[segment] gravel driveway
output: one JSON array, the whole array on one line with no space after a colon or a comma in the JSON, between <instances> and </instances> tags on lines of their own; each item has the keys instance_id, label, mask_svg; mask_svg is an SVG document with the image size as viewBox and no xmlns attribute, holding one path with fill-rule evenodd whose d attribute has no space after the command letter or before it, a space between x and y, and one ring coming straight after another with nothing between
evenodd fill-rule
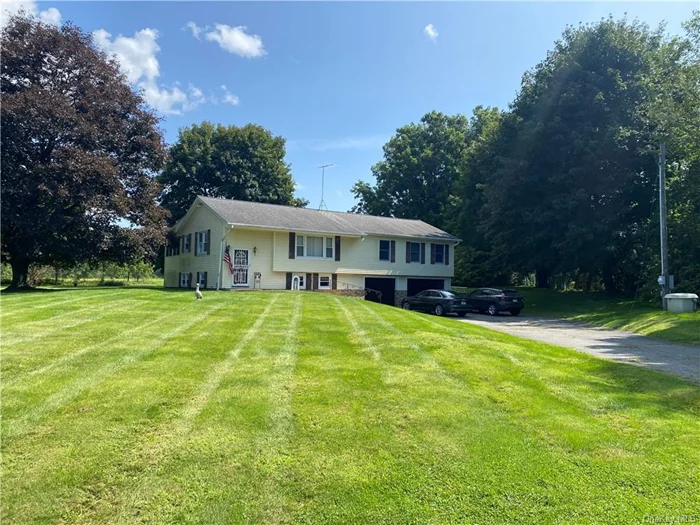
<instances>
[{"instance_id":1,"label":"gravel driveway","mask_svg":"<svg viewBox=\"0 0 700 525\"><path fill-rule=\"evenodd\" d=\"M650 368L681 376L700 383L700 345L690 345L674 343L622 331L598 327L578 322L522 316L515 317L505 314L494 317L470 313L467 318L459 318L460 321L504 332L516 336L570 348L603 358Z\"/></svg>"}]
</instances>

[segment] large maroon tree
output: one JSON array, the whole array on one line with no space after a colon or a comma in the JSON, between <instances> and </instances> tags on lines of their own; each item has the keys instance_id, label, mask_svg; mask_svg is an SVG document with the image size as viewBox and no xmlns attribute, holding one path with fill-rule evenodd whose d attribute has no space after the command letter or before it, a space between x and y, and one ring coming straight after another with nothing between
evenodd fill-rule
<instances>
[{"instance_id":1,"label":"large maroon tree","mask_svg":"<svg viewBox=\"0 0 700 525\"><path fill-rule=\"evenodd\" d=\"M59 28L42 23L22 13L12 18L2 31L0 78L2 95L1 138L2 187L1 192L1 250L3 259L11 264L13 272L12 288L27 287L28 268L31 263L64 264L108 259L121 261L153 255L166 238L165 211L156 204L159 187L153 176L164 167L167 153L157 118L145 105L141 96L132 89L116 64L96 48L90 35L68 23Z\"/></svg>"}]
</instances>

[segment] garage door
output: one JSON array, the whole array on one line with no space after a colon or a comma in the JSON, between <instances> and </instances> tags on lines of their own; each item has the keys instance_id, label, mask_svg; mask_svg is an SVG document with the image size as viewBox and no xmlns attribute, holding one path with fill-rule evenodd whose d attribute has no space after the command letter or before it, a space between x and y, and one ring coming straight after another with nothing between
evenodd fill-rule
<instances>
[{"instance_id":1,"label":"garage door","mask_svg":"<svg viewBox=\"0 0 700 525\"><path fill-rule=\"evenodd\" d=\"M371 301L389 305L394 305L395 289L395 278L371 278L367 277L365 280L365 289L366 287L365 299ZM377 292L381 292L381 296Z\"/></svg>"},{"instance_id":2,"label":"garage door","mask_svg":"<svg viewBox=\"0 0 700 525\"><path fill-rule=\"evenodd\" d=\"M413 279L409 278L407 281L407 293L409 296L413 296L422 291L428 289L443 289L444 285L444 280L440 279Z\"/></svg>"}]
</instances>

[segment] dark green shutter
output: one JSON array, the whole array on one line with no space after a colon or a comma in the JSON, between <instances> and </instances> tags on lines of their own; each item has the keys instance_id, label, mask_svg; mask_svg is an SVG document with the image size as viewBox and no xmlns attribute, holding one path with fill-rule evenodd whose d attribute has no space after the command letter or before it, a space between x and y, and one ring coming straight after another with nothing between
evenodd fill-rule
<instances>
[{"instance_id":1,"label":"dark green shutter","mask_svg":"<svg viewBox=\"0 0 700 525\"><path fill-rule=\"evenodd\" d=\"M445 265L449 265L449 257L450 249L449 251L450 246L447 244L445 244L444 252L445 256L444 257L445 261Z\"/></svg>"},{"instance_id":2,"label":"dark green shutter","mask_svg":"<svg viewBox=\"0 0 700 525\"><path fill-rule=\"evenodd\" d=\"M209 256L210 252L210 238L211 230L207 230L205 244L206 250L206 252Z\"/></svg>"},{"instance_id":3,"label":"dark green shutter","mask_svg":"<svg viewBox=\"0 0 700 525\"><path fill-rule=\"evenodd\" d=\"M335 290L337 289L337 274L332 274L332 289Z\"/></svg>"},{"instance_id":4,"label":"dark green shutter","mask_svg":"<svg viewBox=\"0 0 700 525\"><path fill-rule=\"evenodd\" d=\"M188 285L191 289L192 287L192 275L191 271L188 276Z\"/></svg>"},{"instance_id":5,"label":"dark green shutter","mask_svg":"<svg viewBox=\"0 0 700 525\"><path fill-rule=\"evenodd\" d=\"M420 262L421 264L425 264L425 243L421 243L420 252Z\"/></svg>"},{"instance_id":6,"label":"dark green shutter","mask_svg":"<svg viewBox=\"0 0 700 525\"><path fill-rule=\"evenodd\" d=\"M396 248L396 243L393 239L391 242L390 240L390 262L394 263L395 262Z\"/></svg>"},{"instance_id":7,"label":"dark green shutter","mask_svg":"<svg viewBox=\"0 0 700 525\"><path fill-rule=\"evenodd\" d=\"M341 259L341 237L339 236L335 236L335 261L340 261Z\"/></svg>"},{"instance_id":8,"label":"dark green shutter","mask_svg":"<svg viewBox=\"0 0 700 525\"><path fill-rule=\"evenodd\" d=\"M436 245L433 243L431 243L430 246L430 262L431 264L435 264L436 260L435 254L436 250Z\"/></svg>"},{"instance_id":9,"label":"dark green shutter","mask_svg":"<svg viewBox=\"0 0 700 525\"><path fill-rule=\"evenodd\" d=\"M287 272L286 275L286 288L287 290L291 290L292 288L292 274L291 272Z\"/></svg>"},{"instance_id":10,"label":"dark green shutter","mask_svg":"<svg viewBox=\"0 0 700 525\"><path fill-rule=\"evenodd\" d=\"M289 232L289 249L288 258L291 259L295 259L296 245L296 234L293 232Z\"/></svg>"},{"instance_id":11,"label":"dark green shutter","mask_svg":"<svg viewBox=\"0 0 700 525\"><path fill-rule=\"evenodd\" d=\"M406 241L406 263L410 263L411 261L411 242Z\"/></svg>"}]
</instances>

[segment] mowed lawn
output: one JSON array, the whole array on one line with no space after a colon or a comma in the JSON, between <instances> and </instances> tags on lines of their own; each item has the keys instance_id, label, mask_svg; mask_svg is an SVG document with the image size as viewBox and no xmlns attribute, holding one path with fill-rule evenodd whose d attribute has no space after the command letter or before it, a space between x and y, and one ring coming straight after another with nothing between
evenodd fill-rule
<instances>
[{"instance_id":1,"label":"mowed lawn","mask_svg":"<svg viewBox=\"0 0 700 525\"><path fill-rule=\"evenodd\" d=\"M80 289L2 296L2 523L387 523L635 523L656 519L700 518L700 387L660 373L600 360L573 351L502 335L458 322L352 299L306 292L205 293L205 300L196 302L192 293L149 289Z\"/></svg>"}]
</instances>

